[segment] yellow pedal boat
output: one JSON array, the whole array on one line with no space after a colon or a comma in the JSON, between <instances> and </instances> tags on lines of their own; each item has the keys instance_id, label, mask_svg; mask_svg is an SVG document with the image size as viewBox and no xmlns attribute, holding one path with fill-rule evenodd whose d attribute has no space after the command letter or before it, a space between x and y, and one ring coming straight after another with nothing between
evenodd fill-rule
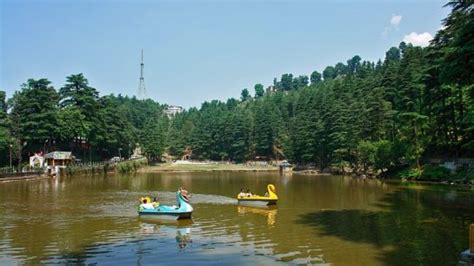
<instances>
[{"instance_id":1,"label":"yellow pedal boat","mask_svg":"<svg viewBox=\"0 0 474 266\"><path fill-rule=\"evenodd\" d=\"M275 186L272 184L268 184L267 187L267 196L251 195L253 196L243 196L239 194L237 196L238 204L240 205L256 207L265 207L270 205L274 205L278 202L278 197L276 193Z\"/></svg>"}]
</instances>

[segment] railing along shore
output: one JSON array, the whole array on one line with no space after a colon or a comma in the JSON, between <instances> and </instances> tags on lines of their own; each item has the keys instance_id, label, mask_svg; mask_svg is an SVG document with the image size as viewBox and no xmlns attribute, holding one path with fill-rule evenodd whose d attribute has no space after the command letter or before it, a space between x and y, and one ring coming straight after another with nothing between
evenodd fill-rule
<instances>
[{"instance_id":1,"label":"railing along shore","mask_svg":"<svg viewBox=\"0 0 474 266\"><path fill-rule=\"evenodd\" d=\"M67 174L73 174L78 172L89 171L96 172L112 170L119 164L132 164L131 168L135 169L139 166L135 162L147 161L145 157L124 160L112 162L110 161L102 161L88 162L72 163L67 165L64 169ZM46 173L46 167L34 168L29 166L25 166L20 169L13 167L4 167L0 168L0 178L19 177L23 177L37 175L41 175Z\"/></svg>"}]
</instances>

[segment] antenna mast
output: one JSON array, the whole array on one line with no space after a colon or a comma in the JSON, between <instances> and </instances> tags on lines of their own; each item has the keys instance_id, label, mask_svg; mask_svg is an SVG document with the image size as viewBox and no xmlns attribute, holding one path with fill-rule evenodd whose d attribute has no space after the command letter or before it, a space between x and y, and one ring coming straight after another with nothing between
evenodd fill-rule
<instances>
[{"instance_id":1,"label":"antenna mast","mask_svg":"<svg viewBox=\"0 0 474 266\"><path fill-rule=\"evenodd\" d=\"M144 67L143 54L143 50L142 48L141 53L140 76L138 90L138 99L139 99L143 100L147 98L146 90L145 85L143 73Z\"/></svg>"}]
</instances>

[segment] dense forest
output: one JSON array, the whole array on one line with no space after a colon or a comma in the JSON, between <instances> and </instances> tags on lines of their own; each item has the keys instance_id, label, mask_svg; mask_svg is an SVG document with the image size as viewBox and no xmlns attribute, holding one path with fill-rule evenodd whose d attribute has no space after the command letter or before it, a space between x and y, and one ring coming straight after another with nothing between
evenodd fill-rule
<instances>
[{"instance_id":1,"label":"dense forest","mask_svg":"<svg viewBox=\"0 0 474 266\"><path fill-rule=\"evenodd\" d=\"M0 165L9 165L9 150L13 152L14 164L21 164L27 156L35 152L64 149L73 151L76 156L85 160L101 160L118 155L119 149L126 157L138 143L149 158L159 160L163 153L178 157L188 148L192 149L192 159L226 160L238 162L257 159L285 159L296 164L312 164L321 168L349 166L362 170L375 169L383 172L396 167L409 165L420 171L425 159L437 157L472 157L474 152L474 5L471 1L454 1L447 4L452 10L428 48L416 47L403 42L387 51L384 59L377 62L363 61L359 55L325 68L323 72L314 71L310 76L285 74L265 88L262 84L255 84L253 97L248 88L242 91L240 99L204 102L200 108L192 108L169 118L163 112L166 106L153 101L112 95L100 97L97 90L89 86L87 79L81 74L70 75L63 86L56 90L47 79L29 79L9 100L5 99L5 93L0 91Z\"/></svg>"}]
</instances>

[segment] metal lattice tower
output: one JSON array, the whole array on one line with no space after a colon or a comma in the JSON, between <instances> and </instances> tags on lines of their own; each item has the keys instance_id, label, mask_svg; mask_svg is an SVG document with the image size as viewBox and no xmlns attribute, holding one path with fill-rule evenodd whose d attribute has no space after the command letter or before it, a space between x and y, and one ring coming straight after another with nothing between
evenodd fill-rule
<instances>
[{"instance_id":1,"label":"metal lattice tower","mask_svg":"<svg viewBox=\"0 0 474 266\"><path fill-rule=\"evenodd\" d=\"M143 48L141 51L141 62L140 66L141 66L140 72L140 76L138 90L138 99L146 99L147 97L145 85L143 73L144 68L143 55Z\"/></svg>"}]
</instances>

